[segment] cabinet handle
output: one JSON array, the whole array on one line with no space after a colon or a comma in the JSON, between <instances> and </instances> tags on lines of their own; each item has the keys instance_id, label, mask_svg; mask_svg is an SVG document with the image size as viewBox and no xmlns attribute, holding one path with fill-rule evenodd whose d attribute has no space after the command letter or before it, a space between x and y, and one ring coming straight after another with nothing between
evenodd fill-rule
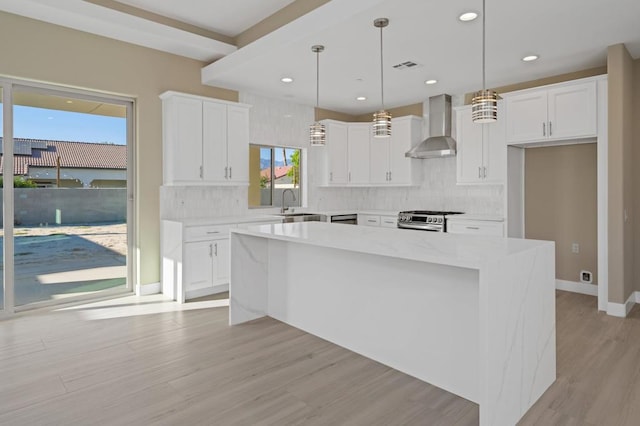
<instances>
[{"instance_id":1,"label":"cabinet handle","mask_svg":"<svg viewBox=\"0 0 640 426\"><path fill-rule=\"evenodd\" d=\"M482 178L481 171L481 167L478 167L478 178Z\"/></svg>"},{"instance_id":2,"label":"cabinet handle","mask_svg":"<svg viewBox=\"0 0 640 426\"><path fill-rule=\"evenodd\" d=\"M202 164L199 168L199 174L200 178L203 178L203 168Z\"/></svg>"},{"instance_id":3,"label":"cabinet handle","mask_svg":"<svg viewBox=\"0 0 640 426\"><path fill-rule=\"evenodd\" d=\"M229 167L229 179L232 179L232 167Z\"/></svg>"},{"instance_id":4,"label":"cabinet handle","mask_svg":"<svg viewBox=\"0 0 640 426\"><path fill-rule=\"evenodd\" d=\"M552 136L552 123L553 122L549 121L549 136Z\"/></svg>"},{"instance_id":5,"label":"cabinet handle","mask_svg":"<svg viewBox=\"0 0 640 426\"><path fill-rule=\"evenodd\" d=\"M218 248L217 243L214 244L215 249L215 253L214 251L216 258L218 255Z\"/></svg>"},{"instance_id":6,"label":"cabinet handle","mask_svg":"<svg viewBox=\"0 0 640 426\"><path fill-rule=\"evenodd\" d=\"M348 181L351 182L351 172L349 172L348 175Z\"/></svg>"},{"instance_id":7,"label":"cabinet handle","mask_svg":"<svg viewBox=\"0 0 640 426\"><path fill-rule=\"evenodd\" d=\"M479 230L479 227L467 226L466 225L466 229L475 230Z\"/></svg>"},{"instance_id":8,"label":"cabinet handle","mask_svg":"<svg viewBox=\"0 0 640 426\"><path fill-rule=\"evenodd\" d=\"M331 171L330 173L329 176L330 174L330 179L329 179L332 183L333 179L333 174Z\"/></svg>"},{"instance_id":9,"label":"cabinet handle","mask_svg":"<svg viewBox=\"0 0 640 426\"><path fill-rule=\"evenodd\" d=\"M212 252L213 249L212 244L209 244L209 256L212 257L213 257Z\"/></svg>"},{"instance_id":10,"label":"cabinet handle","mask_svg":"<svg viewBox=\"0 0 640 426\"><path fill-rule=\"evenodd\" d=\"M367 222L374 223L377 221L374 219L368 219Z\"/></svg>"},{"instance_id":11,"label":"cabinet handle","mask_svg":"<svg viewBox=\"0 0 640 426\"><path fill-rule=\"evenodd\" d=\"M389 173L389 181L393 180L392 179L392 172L391 171L387 172Z\"/></svg>"},{"instance_id":12,"label":"cabinet handle","mask_svg":"<svg viewBox=\"0 0 640 426\"><path fill-rule=\"evenodd\" d=\"M217 231L207 231L207 234L218 234L221 232Z\"/></svg>"},{"instance_id":13,"label":"cabinet handle","mask_svg":"<svg viewBox=\"0 0 640 426\"><path fill-rule=\"evenodd\" d=\"M228 177L228 167L225 167L225 176L224 176L226 180Z\"/></svg>"},{"instance_id":14,"label":"cabinet handle","mask_svg":"<svg viewBox=\"0 0 640 426\"><path fill-rule=\"evenodd\" d=\"M543 130L543 136L546 136L546 123L543 122L542 124Z\"/></svg>"},{"instance_id":15,"label":"cabinet handle","mask_svg":"<svg viewBox=\"0 0 640 426\"><path fill-rule=\"evenodd\" d=\"M486 167L483 167L483 178L486 178Z\"/></svg>"}]
</instances>

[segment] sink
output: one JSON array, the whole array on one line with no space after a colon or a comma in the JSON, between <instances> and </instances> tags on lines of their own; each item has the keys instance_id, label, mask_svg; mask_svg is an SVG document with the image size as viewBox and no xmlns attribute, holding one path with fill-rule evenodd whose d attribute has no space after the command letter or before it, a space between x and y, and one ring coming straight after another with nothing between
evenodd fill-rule
<instances>
[{"instance_id":1,"label":"sink","mask_svg":"<svg viewBox=\"0 0 640 426\"><path fill-rule=\"evenodd\" d=\"M316 221L323 221L327 219L324 216L324 215L312 213L286 213L278 215L283 217L283 223L299 222Z\"/></svg>"}]
</instances>

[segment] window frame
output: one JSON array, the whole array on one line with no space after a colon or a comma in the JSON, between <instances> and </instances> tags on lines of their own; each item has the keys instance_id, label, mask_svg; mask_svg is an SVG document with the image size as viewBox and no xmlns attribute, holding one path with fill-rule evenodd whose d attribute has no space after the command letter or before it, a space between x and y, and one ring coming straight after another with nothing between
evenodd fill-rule
<instances>
[{"instance_id":1,"label":"window frame","mask_svg":"<svg viewBox=\"0 0 640 426\"><path fill-rule=\"evenodd\" d=\"M305 186L306 178L306 155L305 151L302 147L282 145L275 145L260 143L249 143L250 153L252 148L255 147L260 149L267 148L271 150L271 161L270 165L271 171L271 183L270 187L271 197L271 205L253 205L249 204L249 195L247 196L248 208L253 209L269 209L282 207L275 204L274 192L275 184L274 172L275 160L275 149L295 150L299 152L300 157L299 162L298 179L299 181L297 186L299 194L296 199L295 204L290 205L287 207L303 207L306 194L306 190ZM249 184L251 187L251 180Z\"/></svg>"}]
</instances>

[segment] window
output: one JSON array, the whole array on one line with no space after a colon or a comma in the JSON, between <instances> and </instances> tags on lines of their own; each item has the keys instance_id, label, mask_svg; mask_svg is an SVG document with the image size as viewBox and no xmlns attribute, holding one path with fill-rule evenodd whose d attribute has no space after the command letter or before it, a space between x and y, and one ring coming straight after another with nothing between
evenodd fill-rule
<instances>
[{"instance_id":1,"label":"window","mask_svg":"<svg viewBox=\"0 0 640 426\"><path fill-rule=\"evenodd\" d=\"M303 176L301 168L301 149L276 146L256 145L251 144L250 149L249 177L250 183L248 195L249 207L281 207L284 196L286 206L301 206L302 193L301 188L301 177Z\"/></svg>"}]
</instances>

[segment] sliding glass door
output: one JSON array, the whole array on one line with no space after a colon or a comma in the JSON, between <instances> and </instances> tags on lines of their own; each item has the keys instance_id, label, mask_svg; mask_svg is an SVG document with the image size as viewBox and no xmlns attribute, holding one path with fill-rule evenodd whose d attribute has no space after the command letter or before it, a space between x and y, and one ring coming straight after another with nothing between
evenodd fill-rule
<instances>
[{"instance_id":1,"label":"sliding glass door","mask_svg":"<svg viewBox=\"0 0 640 426\"><path fill-rule=\"evenodd\" d=\"M18 309L131 291L129 262L133 192L131 164L132 114L132 101L100 96L90 93L13 83L10 88L11 112L11 134L3 142L3 192L11 191L4 201L3 225L7 231L4 239L4 265L11 261L12 273L4 275L5 286L12 294L11 308Z\"/></svg>"}]
</instances>

